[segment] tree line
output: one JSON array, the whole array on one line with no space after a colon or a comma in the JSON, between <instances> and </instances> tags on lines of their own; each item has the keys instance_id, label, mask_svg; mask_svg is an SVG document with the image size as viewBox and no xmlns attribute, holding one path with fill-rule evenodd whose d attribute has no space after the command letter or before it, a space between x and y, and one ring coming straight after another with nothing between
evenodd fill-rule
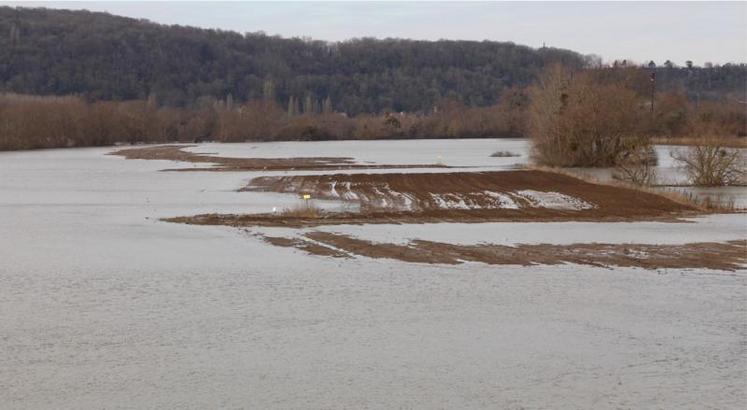
<instances>
[{"instance_id":1,"label":"tree line","mask_svg":"<svg viewBox=\"0 0 747 410\"><path fill-rule=\"evenodd\" d=\"M93 12L0 7L0 89L9 92L39 95L81 94L90 100L132 100L157 95L159 104L184 107L192 105L202 96L224 99L229 96L240 102L269 97L285 107L292 98L302 102L309 97L322 100L329 98L335 110L349 114L430 110L443 97L456 98L470 106L487 106L495 103L506 88L528 85L543 66L550 62L581 66L584 58L575 52L549 48L538 50L510 43L463 41L423 41L363 38L340 42L328 42L216 30L161 25L146 21Z\"/></svg>"},{"instance_id":2,"label":"tree line","mask_svg":"<svg viewBox=\"0 0 747 410\"><path fill-rule=\"evenodd\" d=\"M201 98L228 99L241 103L261 99L304 110L323 111L323 107L350 115L395 112L425 113L431 111L444 97L472 107L488 107L496 104L507 89L527 87L544 67L557 63L573 68L599 67L600 59L570 51L545 47L536 49L510 43L486 41L423 41L365 38L339 42L328 42L188 27L162 25L140 20L84 11L0 7L0 91L36 95L79 95L88 101L115 101L144 100L154 95L158 106L197 107ZM747 69L744 65L677 66L670 62L650 63L657 72L659 88L665 91L680 90L690 98L717 99L729 96L745 100ZM640 66L624 60L613 63L617 66ZM306 102L320 102L315 108Z\"/></svg>"},{"instance_id":3,"label":"tree line","mask_svg":"<svg viewBox=\"0 0 747 410\"><path fill-rule=\"evenodd\" d=\"M624 60L604 66L599 58L551 48L534 49L509 43L461 41L426 41L361 39L332 43L166 25L92 12L0 7L0 93L0 150L145 142L241 141L412 138L534 137L537 153L548 147L546 163L557 165L608 165L617 161L625 146L644 137L744 136L747 66L742 64L696 66L689 61L682 68L671 62L639 64Z\"/></svg>"},{"instance_id":4,"label":"tree line","mask_svg":"<svg viewBox=\"0 0 747 410\"><path fill-rule=\"evenodd\" d=\"M557 166L608 166L617 163L620 153L629 151L631 144L646 147L650 137L679 138L727 137L747 137L747 114L744 103L730 99L711 101L689 99L683 92L655 92L652 110L651 85L647 73L635 68L609 68L576 70L559 65L550 67L529 87L507 89L496 104L484 107L468 106L458 99L441 98L428 113L389 112L352 116L332 110L329 101L309 99L283 107L275 101L261 98L239 103L231 98L219 99L203 97L190 107L159 106L154 96L143 100L119 101L89 101L79 96L33 96L14 94L0 94L0 150L80 146L98 146L118 143L219 141L226 142L294 140L457 138L495 137L529 137L534 140L536 153L541 163Z\"/></svg>"},{"instance_id":5,"label":"tree line","mask_svg":"<svg viewBox=\"0 0 747 410\"><path fill-rule=\"evenodd\" d=\"M292 140L438 138L503 137L519 137L523 135L525 95L520 89L505 94L498 104L487 107L469 107L456 100L443 99L438 102L434 111L428 114L398 113L366 114L350 117L343 113L328 111L308 111L296 112L285 109L275 102L258 99L239 104L230 100L201 99L199 105L183 108L159 106L154 98L119 102L109 101L87 101L79 96L51 97L11 94L0 94L0 150L6 150L109 145L118 144L215 141L226 142Z\"/></svg>"}]
</instances>

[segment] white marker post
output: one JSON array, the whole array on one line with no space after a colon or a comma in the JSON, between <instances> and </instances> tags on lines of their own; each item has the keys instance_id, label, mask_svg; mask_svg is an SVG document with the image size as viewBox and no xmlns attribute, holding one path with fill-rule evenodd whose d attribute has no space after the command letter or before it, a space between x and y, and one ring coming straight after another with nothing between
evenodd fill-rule
<instances>
[{"instance_id":1,"label":"white marker post","mask_svg":"<svg viewBox=\"0 0 747 410\"><path fill-rule=\"evenodd\" d=\"M310 203L311 195L309 194L303 194L303 196L305 207L307 210L310 209Z\"/></svg>"}]
</instances>

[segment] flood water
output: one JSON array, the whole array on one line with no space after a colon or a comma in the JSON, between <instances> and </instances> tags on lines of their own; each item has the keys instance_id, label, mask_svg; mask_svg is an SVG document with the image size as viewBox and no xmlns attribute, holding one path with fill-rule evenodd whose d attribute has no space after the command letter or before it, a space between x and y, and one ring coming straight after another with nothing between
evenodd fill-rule
<instances>
[{"instance_id":1,"label":"flood water","mask_svg":"<svg viewBox=\"0 0 747 410\"><path fill-rule=\"evenodd\" d=\"M204 144L187 150L199 153L208 153L228 157L284 157L301 155L315 157L333 156L354 158L358 161L385 164L442 164L457 167L468 167L487 170L518 168L529 164L531 149L529 142L525 139L463 139L459 140L415 141L345 141L258 143L220 144ZM685 151L688 147L665 145L654 146L657 159L655 184L663 186L654 189L678 192L719 203L742 209L747 208L747 187L700 187L688 186L688 177L679 163L673 159L672 154ZM567 170L604 182L612 181L613 177L613 168L580 168ZM507 152L516 156L495 158L485 154L498 151ZM742 149L742 165L747 168L747 150ZM399 169L370 170L365 172L404 172ZM441 172L441 170L424 168L416 172Z\"/></svg>"},{"instance_id":2,"label":"flood water","mask_svg":"<svg viewBox=\"0 0 747 410\"><path fill-rule=\"evenodd\" d=\"M21 409L54 408L472 408L740 408L747 399L747 277L744 271L609 269L575 266L491 266L475 263L452 266L416 264L363 258L333 259L268 245L246 231L225 227L191 226L161 222L159 218L210 212L263 212L297 203L292 195L235 191L260 173L206 172L158 172L162 169L193 166L171 162L131 160L105 155L111 148L0 153L0 408ZM683 243L687 241L745 239L747 232L743 214L699 218L692 223L587 224L383 225L333 228L374 240L428 238L459 243L498 243L591 241ZM246 156L352 156L360 160L388 163L441 163L509 169L526 159L524 141L469 140L451 141L352 142L200 145L193 150ZM517 150L523 157L489 158L491 151Z\"/></svg>"}]
</instances>

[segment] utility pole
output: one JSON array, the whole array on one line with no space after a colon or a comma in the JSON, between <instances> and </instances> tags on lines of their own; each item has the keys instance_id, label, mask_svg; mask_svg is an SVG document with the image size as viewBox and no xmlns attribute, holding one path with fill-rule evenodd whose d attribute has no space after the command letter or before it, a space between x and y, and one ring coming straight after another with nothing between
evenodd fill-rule
<instances>
[{"instance_id":1,"label":"utility pole","mask_svg":"<svg viewBox=\"0 0 747 410\"><path fill-rule=\"evenodd\" d=\"M652 71L650 76L651 94L651 114L653 118L654 113L655 95L656 75L655 71Z\"/></svg>"}]
</instances>

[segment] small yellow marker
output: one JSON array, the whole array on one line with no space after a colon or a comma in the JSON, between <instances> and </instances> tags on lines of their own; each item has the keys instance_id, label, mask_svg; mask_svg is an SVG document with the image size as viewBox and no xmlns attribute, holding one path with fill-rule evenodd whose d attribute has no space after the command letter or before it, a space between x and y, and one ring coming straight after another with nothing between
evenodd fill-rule
<instances>
[{"instance_id":1,"label":"small yellow marker","mask_svg":"<svg viewBox=\"0 0 747 410\"><path fill-rule=\"evenodd\" d=\"M309 200L311 198L310 194L304 194L303 197L304 200Z\"/></svg>"}]
</instances>

